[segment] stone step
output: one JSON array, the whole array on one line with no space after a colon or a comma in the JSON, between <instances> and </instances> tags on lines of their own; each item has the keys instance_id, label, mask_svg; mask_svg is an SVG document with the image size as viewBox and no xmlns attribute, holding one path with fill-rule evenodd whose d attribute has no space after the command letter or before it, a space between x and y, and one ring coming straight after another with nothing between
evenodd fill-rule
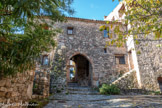
<instances>
[{"instance_id":1,"label":"stone step","mask_svg":"<svg viewBox=\"0 0 162 108\"><path fill-rule=\"evenodd\" d=\"M99 92L95 91L73 91L71 90L67 93L72 94L77 94L80 95L78 94L83 95L99 95Z\"/></svg>"},{"instance_id":2,"label":"stone step","mask_svg":"<svg viewBox=\"0 0 162 108\"><path fill-rule=\"evenodd\" d=\"M68 83L68 85L67 83L68 87L79 87L79 84L77 83Z\"/></svg>"},{"instance_id":3,"label":"stone step","mask_svg":"<svg viewBox=\"0 0 162 108\"><path fill-rule=\"evenodd\" d=\"M70 91L91 91L93 89L89 87L67 87L66 89Z\"/></svg>"}]
</instances>

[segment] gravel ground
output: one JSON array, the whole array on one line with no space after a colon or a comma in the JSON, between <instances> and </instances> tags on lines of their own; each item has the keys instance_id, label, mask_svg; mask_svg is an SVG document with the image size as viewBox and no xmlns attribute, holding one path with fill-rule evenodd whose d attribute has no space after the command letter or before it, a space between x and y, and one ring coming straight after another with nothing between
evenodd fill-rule
<instances>
[{"instance_id":1,"label":"gravel ground","mask_svg":"<svg viewBox=\"0 0 162 108\"><path fill-rule=\"evenodd\" d=\"M109 96L103 95L91 95L75 94L71 94L65 95L67 94L63 94L59 93L61 94L56 94L50 97L50 102L43 108L162 108L162 95L157 96L147 95L113 95Z\"/></svg>"}]
</instances>

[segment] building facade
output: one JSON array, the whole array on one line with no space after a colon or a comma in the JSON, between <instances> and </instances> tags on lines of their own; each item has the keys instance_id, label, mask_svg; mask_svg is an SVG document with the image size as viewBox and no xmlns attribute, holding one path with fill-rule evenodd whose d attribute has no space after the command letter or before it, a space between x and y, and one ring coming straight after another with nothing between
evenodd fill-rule
<instances>
[{"instance_id":1,"label":"building facade","mask_svg":"<svg viewBox=\"0 0 162 108\"><path fill-rule=\"evenodd\" d=\"M152 33L148 35L147 38L144 38L144 35L138 35L138 39L135 40L134 41L133 36L129 36L126 46L127 48L127 52L129 52L131 54L132 58L132 63L134 68L136 72L138 83L139 87L148 90L152 90L159 91L162 86L162 47L158 47L158 45L162 45L162 39L160 38L159 40L155 39L154 38L154 34ZM125 16L126 15L121 12L124 10L126 11L126 8L124 2L122 2L107 16L106 16L104 20L107 21L117 20L117 21L121 22L124 20ZM138 40L139 44L135 44L135 41ZM129 25L126 27L129 29L132 27ZM161 90L162 92L162 89Z\"/></svg>"},{"instance_id":2,"label":"building facade","mask_svg":"<svg viewBox=\"0 0 162 108\"><path fill-rule=\"evenodd\" d=\"M53 28L58 28L63 31L58 34L55 39L57 42L57 47L50 52L43 54L40 61L42 65L39 65L39 68L46 69L50 70L51 74L51 86L52 90L56 90L58 88L63 88L69 83L76 83L80 86L86 86L97 87L103 83L116 84L125 89L131 89L135 88L140 89L144 89L154 91L159 91L162 86L162 47L157 47L158 44L162 44L162 39L157 40L153 39L153 35L151 33L146 39L142 38L138 38L139 44L135 44L133 37L134 36L130 36L127 40L126 45L119 48L114 45L109 46L105 47L108 40L112 40L110 39L107 33L112 33L112 37L115 38L117 37L114 32L115 26L120 26L120 29L124 31L125 30L130 28L130 26L125 26L122 22L125 16L122 12L125 8L125 5L121 2L114 10L111 14L105 17L104 21L68 17L66 22L58 22L53 25ZM100 31L99 27L104 25L109 28L109 31L106 30ZM113 27L110 27L113 20L118 20L118 23L113 23ZM110 21L107 25L105 21ZM49 20L46 17L45 20Z\"/></svg>"},{"instance_id":3,"label":"building facade","mask_svg":"<svg viewBox=\"0 0 162 108\"><path fill-rule=\"evenodd\" d=\"M81 86L99 86L99 84L106 83L110 83L114 81L120 77L120 76L129 71L128 56L127 50L125 46L119 48L114 45L106 47L105 48L106 42L110 39L105 30L104 31L100 31L99 27L103 25L110 27L110 24L106 24L105 21L103 21L84 19L78 18L68 17L66 22L61 23L59 22L54 25L55 28L60 28L62 31L62 33L58 34L57 39L57 46L55 50L43 55L42 60L44 56L49 55L48 58L52 59L52 64L51 73L53 77L51 82L52 86L64 86L68 83L77 83ZM109 31L113 34L113 38L115 38L115 33L114 35L113 30L117 25L121 26L120 30L124 28L122 24L120 23L116 23L113 28L110 28ZM45 65L47 60L43 60Z\"/></svg>"}]
</instances>

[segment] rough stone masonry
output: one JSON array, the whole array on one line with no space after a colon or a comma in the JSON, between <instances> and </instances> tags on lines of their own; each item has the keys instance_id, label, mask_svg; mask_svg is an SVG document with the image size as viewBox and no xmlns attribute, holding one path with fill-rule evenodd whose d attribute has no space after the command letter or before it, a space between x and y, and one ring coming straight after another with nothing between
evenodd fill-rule
<instances>
[{"instance_id":1,"label":"rough stone masonry","mask_svg":"<svg viewBox=\"0 0 162 108\"><path fill-rule=\"evenodd\" d=\"M162 46L161 47L158 45L162 45L162 40L162 39L156 39L154 38L154 34L149 34L146 38L142 38L145 36L139 35L139 36L138 40L139 44L136 44L135 47L137 54L138 61L140 74L142 86L144 89L149 90L159 91L162 86Z\"/></svg>"},{"instance_id":2,"label":"rough stone masonry","mask_svg":"<svg viewBox=\"0 0 162 108\"><path fill-rule=\"evenodd\" d=\"M106 41L111 39L108 37L104 37L104 31L100 31L99 28L100 26L105 25L110 28L109 33L110 31L113 35L113 39L116 36L113 31L115 27L115 26L120 25L120 29L123 30L124 26L119 23L114 24L113 28L110 27L110 24L106 24L105 21L92 20L86 19L75 18L68 17L67 22L59 23L59 22L54 25L54 27L62 29L62 33L59 34L57 38L57 42L58 44L57 48L52 52L48 54L50 55L54 54L52 69L53 77L51 83L54 87L58 86L61 87L65 86L67 83L71 82L76 82L83 86L97 86L100 84L108 82L111 83L123 74L129 71L128 64L128 57L125 46L119 48L114 45L113 46L109 46L105 49ZM70 62L71 60L75 62L76 66L75 65L76 72L75 79L72 81L70 79L70 66L71 68ZM67 34L69 33L67 32L73 32L71 33ZM120 63L122 61L125 63ZM49 57L50 59L53 57ZM82 78L79 76L83 76Z\"/></svg>"},{"instance_id":3,"label":"rough stone masonry","mask_svg":"<svg viewBox=\"0 0 162 108\"><path fill-rule=\"evenodd\" d=\"M67 22L57 23L52 26L55 28L60 28L63 32L59 34L56 39L58 45L55 50L51 51L52 52L46 54L50 60L52 65L51 74L52 72L51 79L51 88L56 91L57 88L64 88L67 84L72 82L77 83L81 86L90 86L94 87L98 86L103 83L111 83L115 81L124 74L133 70L134 70L135 65L132 60L133 56L129 50L128 52L127 45L119 48L114 45L105 47L106 43L110 38L104 36L104 31L100 31L99 28L100 26L105 25L109 28L109 33L113 33L113 38L116 38L116 35L114 33L114 28L119 25L121 30L125 30L125 26L120 23L115 23L112 28L110 27L111 21L110 24L106 24L105 21L76 18L71 17L67 17ZM161 40L147 39L139 39L139 44L134 46L136 51L139 68L142 87L142 89L158 91L160 90L160 83L158 82L162 75L161 68L161 56L162 52L161 47L156 47L156 45L162 43ZM129 86L138 88L137 81L132 80L137 78L136 74L134 74L134 78L131 80L136 83L134 83L127 81L129 77L126 78L122 77L122 81L129 82ZM70 78L71 74L71 68L74 68L75 74L73 79ZM70 64L72 60L75 65ZM121 85L123 87L127 85ZM45 19L48 20L48 18Z\"/></svg>"}]
</instances>

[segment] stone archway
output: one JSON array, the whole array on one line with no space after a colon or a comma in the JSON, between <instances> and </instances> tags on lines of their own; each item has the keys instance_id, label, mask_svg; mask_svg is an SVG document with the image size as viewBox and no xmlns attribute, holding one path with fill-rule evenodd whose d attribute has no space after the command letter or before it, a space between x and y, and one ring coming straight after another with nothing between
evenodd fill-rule
<instances>
[{"instance_id":1,"label":"stone archway","mask_svg":"<svg viewBox=\"0 0 162 108\"><path fill-rule=\"evenodd\" d=\"M91 62L85 55L81 54L76 54L71 57L70 58L68 61L67 70L67 83L71 82L74 83L78 83L78 85L83 86L91 86L92 84L92 66Z\"/></svg>"}]
</instances>

